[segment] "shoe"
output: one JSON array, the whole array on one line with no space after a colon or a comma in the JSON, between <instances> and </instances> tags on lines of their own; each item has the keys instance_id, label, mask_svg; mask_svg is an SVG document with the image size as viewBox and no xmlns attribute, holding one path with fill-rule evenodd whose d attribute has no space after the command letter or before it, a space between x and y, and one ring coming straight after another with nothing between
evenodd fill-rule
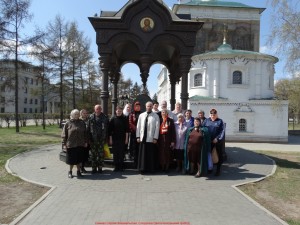
<instances>
[{"instance_id":1,"label":"shoe","mask_svg":"<svg viewBox=\"0 0 300 225\"><path fill-rule=\"evenodd\" d=\"M83 177L82 176L82 175L80 171L78 169L77 174L77 178Z\"/></svg>"},{"instance_id":2,"label":"shoe","mask_svg":"<svg viewBox=\"0 0 300 225\"><path fill-rule=\"evenodd\" d=\"M220 171L216 171L215 176L220 176Z\"/></svg>"},{"instance_id":3,"label":"shoe","mask_svg":"<svg viewBox=\"0 0 300 225\"><path fill-rule=\"evenodd\" d=\"M73 178L72 171L69 171L68 174L68 178Z\"/></svg>"},{"instance_id":4,"label":"shoe","mask_svg":"<svg viewBox=\"0 0 300 225\"><path fill-rule=\"evenodd\" d=\"M86 173L88 172L84 169L86 168L81 168L81 173Z\"/></svg>"},{"instance_id":5,"label":"shoe","mask_svg":"<svg viewBox=\"0 0 300 225\"><path fill-rule=\"evenodd\" d=\"M195 176L195 178L199 178L201 176L200 171L198 171Z\"/></svg>"},{"instance_id":6,"label":"shoe","mask_svg":"<svg viewBox=\"0 0 300 225\"><path fill-rule=\"evenodd\" d=\"M95 168L93 168L91 173L93 174L97 173L97 169Z\"/></svg>"}]
</instances>

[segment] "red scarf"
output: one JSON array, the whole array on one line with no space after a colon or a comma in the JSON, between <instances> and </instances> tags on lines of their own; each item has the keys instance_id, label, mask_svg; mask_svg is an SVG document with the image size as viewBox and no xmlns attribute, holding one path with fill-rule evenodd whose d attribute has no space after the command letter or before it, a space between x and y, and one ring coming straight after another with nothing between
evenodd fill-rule
<instances>
[{"instance_id":1,"label":"red scarf","mask_svg":"<svg viewBox=\"0 0 300 225\"><path fill-rule=\"evenodd\" d=\"M160 130L160 134L166 134L168 132L168 128L167 117L165 118L163 118L163 122L161 123Z\"/></svg>"}]
</instances>

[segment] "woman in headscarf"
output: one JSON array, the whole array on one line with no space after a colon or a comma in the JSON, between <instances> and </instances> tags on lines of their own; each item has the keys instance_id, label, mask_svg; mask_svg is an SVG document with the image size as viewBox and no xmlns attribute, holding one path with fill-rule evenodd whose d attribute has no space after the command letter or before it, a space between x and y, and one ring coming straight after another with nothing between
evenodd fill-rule
<instances>
[{"instance_id":1,"label":"woman in headscarf","mask_svg":"<svg viewBox=\"0 0 300 225\"><path fill-rule=\"evenodd\" d=\"M175 158L177 163L177 167L176 171L179 172L181 169L183 174L185 172L183 164L184 154L184 145L185 137L187 130L187 125L185 121L184 115L181 113L180 112L177 116L177 120L174 125L175 125L176 137L176 142L174 152L174 158Z\"/></svg>"},{"instance_id":2,"label":"woman in headscarf","mask_svg":"<svg viewBox=\"0 0 300 225\"><path fill-rule=\"evenodd\" d=\"M195 175L195 177L199 177L207 174L208 166L208 152L210 149L210 137L207 128L200 128L201 122L200 118L196 117L194 120L194 126L189 128L186 134L184 151L184 155L185 169L192 175L196 174ZM197 169L195 168L197 165Z\"/></svg>"},{"instance_id":3,"label":"woman in headscarf","mask_svg":"<svg viewBox=\"0 0 300 225\"><path fill-rule=\"evenodd\" d=\"M141 113L141 107L139 101L135 102L133 106L133 110L129 115L129 121L130 139L130 146L129 150L130 154L130 158L133 158L135 167L136 169L138 160L139 144L137 143L136 136L136 129L139 116Z\"/></svg>"},{"instance_id":4,"label":"woman in headscarf","mask_svg":"<svg viewBox=\"0 0 300 225\"><path fill-rule=\"evenodd\" d=\"M168 172L170 163L173 158L171 158L171 152L174 148L176 141L176 135L174 123L173 119L169 118L168 116L168 112L166 109L162 109L161 112L160 126L159 133L158 146L159 156L159 160L162 171Z\"/></svg>"}]
</instances>

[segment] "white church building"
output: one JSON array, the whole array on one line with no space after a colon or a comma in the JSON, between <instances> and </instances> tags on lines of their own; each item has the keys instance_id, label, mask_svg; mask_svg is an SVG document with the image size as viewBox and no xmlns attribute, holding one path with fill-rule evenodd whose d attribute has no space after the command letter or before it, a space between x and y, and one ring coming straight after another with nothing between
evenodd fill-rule
<instances>
[{"instance_id":1,"label":"white church building","mask_svg":"<svg viewBox=\"0 0 300 225\"><path fill-rule=\"evenodd\" d=\"M190 1L181 1L181 4L174 4L172 11L179 16L188 15L193 19L205 22L202 28L197 34L197 41L188 80L188 91L189 95L188 108L192 110L194 117L199 110L204 110L207 118L211 108L215 108L218 112L219 117L226 123L226 141L257 142L288 142L288 102L274 99L274 64L279 61L276 57L259 52L260 16L265 9L248 6L240 3L212 0L194 0ZM170 87L167 69L163 67L158 77L158 102L170 99ZM180 103L181 83L176 86L176 100Z\"/></svg>"}]
</instances>

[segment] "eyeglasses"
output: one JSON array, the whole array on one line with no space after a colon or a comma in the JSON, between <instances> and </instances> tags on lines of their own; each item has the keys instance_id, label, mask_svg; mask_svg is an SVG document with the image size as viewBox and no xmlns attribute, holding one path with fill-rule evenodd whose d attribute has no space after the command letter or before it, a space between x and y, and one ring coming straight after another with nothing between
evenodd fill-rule
<instances>
[{"instance_id":1,"label":"eyeglasses","mask_svg":"<svg viewBox=\"0 0 300 225\"><path fill-rule=\"evenodd\" d=\"M209 114L213 115L218 114L214 112Z\"/></svg>"}]
</instances>

